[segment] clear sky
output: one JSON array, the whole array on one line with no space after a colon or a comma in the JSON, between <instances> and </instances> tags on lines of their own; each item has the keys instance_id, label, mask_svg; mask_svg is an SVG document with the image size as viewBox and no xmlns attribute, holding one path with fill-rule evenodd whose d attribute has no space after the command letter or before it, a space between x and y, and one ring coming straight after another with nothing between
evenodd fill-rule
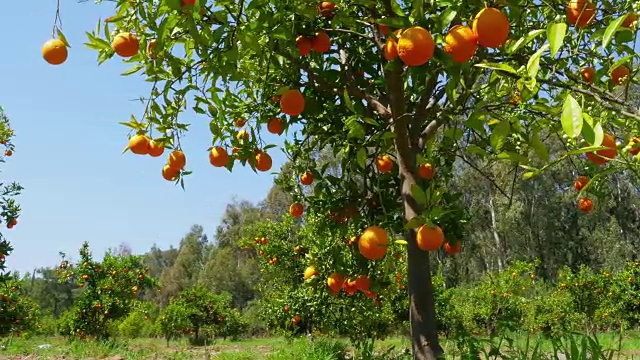
<instances>
[{"instance_id":1,"label":"clear sky","mask_svg":"<svg viewBox=\"0 0 640 360\"><path fill-rule=\"evenodd\" d=\"M126 242L136 253L146 252L154 243L163 248L176 245L193 224L202 224L207 235L212 235L228 202L235 196L256 202L264 198L272 183L273 176L268 173L255 174L250 168L235 167L233 173L210 166L206 150L211 141L207 118L198 117L182 143L187 157L187 168L195 172L186 178L186 191L161 177L161 169L167 157L155 158L121 153L127 142L128 129L117 122L129 120L132 113L139 118L143 110L140 102L131 100L148 94L150 85L137 76L123 77L118 75L130 66L115 58L98 67L96 52L85 47L86 31L94 30L98 19L113 15L113 2L98 6L90 2L79 4L75 1L62 1L61 14L64 32L72 47L67 62L59 66L48 65L41 57L41 45L51 37L56 1L46 0L26 11L22 2L6 2L3 11L2 26L5 31L3 54L0 58L0 100L16 132L14 154L2 168L1 181L18 181L26 188L18 200L23 209L18 225L10 230L1 230L16 248L7 259L8 268L24 273L38 267L58 264L60 250L77 259L77 252L83 241L89 241L94 254L101 255L109 248ZM285 157L279 149L271 149L275 171L284 163ZM281 143L275 137L266 137L267 141Z\"/></svg>"}]
</instances>

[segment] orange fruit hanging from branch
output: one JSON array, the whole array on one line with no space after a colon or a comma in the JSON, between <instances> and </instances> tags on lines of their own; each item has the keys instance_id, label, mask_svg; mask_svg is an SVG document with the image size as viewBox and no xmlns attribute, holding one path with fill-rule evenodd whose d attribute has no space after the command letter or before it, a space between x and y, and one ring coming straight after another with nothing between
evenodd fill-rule
<instances>
[{"instance_id":1,"label":"orange fruit hanging from branch","mask_svg":"<svg viewBox=\"0 0 640 360\"><path fill-rule=\"evenodd\" d=\"M210 150L209 157L210 164L216 167L223 167L227 165L229 158L228 152L223 147L219 146L215 146Z\"/></svg>"},{"instance_id":2,"label":"orange fruit hanging from branch","mask_svg":"<svg viewBox=\"0 0 640 360\"><path fill-rule=\"evenodd\" d=\"M586 153L587 158L593 163L599 165L603 165L610 161L610 159L614 159L617 155L616 141L614 137L608 134L605 134L601 145L607 149L596 150L598 151Z\"/></svg>"},{"instance_id":3,"label":"orange fruit hanging from branch","mask_svg":"<svg viewBox=\"0 0 640 360\"><path fill-rule=\"evenodd\" d=\"M566 14L568 23L577 27L582 28L586 27L592 23L595 19L596 7L594 4L586 0L570 0L567 5L566 10Z\"/></svg>"},{"instance_id":4,"label":"orange fruit hanging from branch","mask_svg":"<svg viewBox=\"0 0 640 360\"><path fill-rule=\"evenodd\" d=\"M363 231L358 240L358 248L361 255L367 259L372 260L377 260L382 258L386 253L389 243L387 231L378 226L370 226Z\"/></svg>"},{"instance_id":5,"label":"orange fruit hanging from branch","mask_svg":"<svg viewBox=\"0 0 640 360\"><path fill-rule=\"evenodd\" d=\"M483 9L477 14L473 20L472 25L473 32L476 34L478 43L485 48L496 48L501 46L507 39L509 35L510 27L509 21L504 13L498 9L489 7Z\"/></svg>"},{"instance_id":6,"label":"orange fruit hanging from branch","mask_svg":"<svg viewBox=\"0 0 640 360\"><path fill-rule=\"evenodd\" d=\"M461 63L467 61L473 57L477 50L477 37L473 30L467 26L457 25L451 28L445 37L445 43L444 50L452 56L454 62Z\"/></svg>"},{"instance_id":7,"label":"orange fruit hanging from branch","mask_svg":"<svg viewBox=\"0 0 640 360\"><path fill-rule=\"evenodd\" d=\"M439 226L432 227L426 224L420 227L417 232L416 240L419 248L424 251L435 251L439 249L444 242L444 234L442 230Z\"/></svg>"},{"instance_id":8,"label":"orange fruit hanging from branch","mask_svg":"<svg viewBox=\"0 0 640 360\"><path fill-rule=\"evenodd\" d=\"M42 56L46 62L52 65L59 65L63 63L67 60L68 56L68 50L65 44L61 40L57 39L50 39L43 44L42 51Z\"/></svg>"},{"instance_id":9,"label":"orange fruit hanging from branch","mask_svg":"<svg viewBox=\"0 0 640 360\"><path fill-rule=\"evenodd\" d=\"M435 43L430 32L427 30L419 26L414 26L403 31L398 40L397 49L398 55L405 65L412 67L420 66L426 64L433 56L435 49Z\"/></svg>"},{"instance_id":10,"label":"orange fruit hanging from branch","mask_svg":"<svg viewBox=\"0 0 640 360\"><path fill-rule=\"evenodd\" d=\"M131 57L137 54L139 50L139 42L137 38L134 34L127 32L123 32L115 36L112 42L112 47L116 54L122 57L126 58Z\"/></svg>"},{"instance_id":11,"label":"orange fruit hanging from branch","mask_svg":"<svg viewBox=\"0 0 640 360\"><path fill-rule=\"evenodd\" d=\"M588 67L584 67L580 70L580 74L583 81L590 84L593 83L596 72L596 71L593 67L587 66Z\"/></svg>"},{"instance_id":12,"label":"orange fruit hanging from branch","mask_svg":"<svg viewBox=\"0 0 640 360\"><path fill-rule=\"evenodd\" d=\"M290 116L297 116L301 114L304 110L305 104L305 100L303 94L297 89L291 89L284 92L281 97L280 102L281 111L286 114Z\"/></svg>"},{"instance_id":13,"label":"orange fruit hanging from branch","mask_svg":"<svg viewBox=\"0 0 640 360\"><path fill-rule=\"evenodd\" d=\"M145 155L149 153L150 145L150 140L146 135L136 134L129 139L128 147L131 152L138 155Z\"/></svg>"}]
</instances>

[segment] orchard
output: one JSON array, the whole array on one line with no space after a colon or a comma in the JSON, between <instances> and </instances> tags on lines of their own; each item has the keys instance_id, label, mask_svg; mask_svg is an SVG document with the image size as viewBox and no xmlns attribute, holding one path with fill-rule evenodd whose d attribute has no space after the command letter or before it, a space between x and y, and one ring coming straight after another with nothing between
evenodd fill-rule
<instances>
[{"instance_id":1,"label":"orchard","mask_svg":"<svg viewBox=\"0 0 640 360\"><path fill-rule=\"evenodd\" d=\"M369 327L378 317L393 316L402 298L395 274L407 279L408 302L404 312L409 318L414 359L433 359L444 353L438 339L437 316L430 262L437 251L452 256L466 248L463 225L469 216L450 184L458 162L498 162L512 167L513 180L527 181L556 166L576 166L576 212L590 213L606 193L599 190L607 177L618 172L639 173L640 114L631 101L630 87L637 82L637 2L620 0L567 0L546 2L357 0L313 3L305 0L219 1L191 0L118 0L114 15L99 23L86 45L97 52L98 62L121 60L133 65L123 75L141 74L152 86L143 114L123 124L131 130L126 149L135 156L166 157L166 165L158 171L158 178L184 185L191 162L205 161L225 172L246 165L258 172L273 171L271 156L278 146L263 141L264 132L291 137L282 148L293 165L293 175L278 181L293 197L289 215L302 220L288 224L323 236L323 241L300 237L299 243L287 243L292 237L282 228L255 229L257 252L267 260L262 265L265 274L288 275L291 293L274 298L273 317L284 326L323 326L314 316L355 302L364 309L345 330L351 334ZM210 123L211 147L200 154L185 154L180 139L190 126L181 115L189 109ZM41 49L45 62L60 66L73 52L59 28ZM565 151L552 157L544 141L556 137ZM337 166L318 161L317 152L330 153Z\"/></svg>"}]
</instances>

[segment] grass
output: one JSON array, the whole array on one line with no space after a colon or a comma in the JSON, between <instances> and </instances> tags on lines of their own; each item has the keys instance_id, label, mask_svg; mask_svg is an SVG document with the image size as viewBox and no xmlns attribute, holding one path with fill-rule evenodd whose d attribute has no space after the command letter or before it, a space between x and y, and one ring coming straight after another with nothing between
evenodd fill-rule
<instances>
[{"instance_id":1,"label":"grass","mask_svg":"<svg viewBox=\"0 0 640 360\"><path fill-rule=\"evenodd\" d=\"M188 345L186 340L170 342L169 347L163 339L120 339L110 342L75 341L71 342L59 337L29 338L14 338L2 340L5 346L0 351L0 358L6 358L22 356L32 359L85 359L170 360L204 359L217 360L329 360L341 359L340 355L348 351L348 341L344 340L335 341L324 339L316 339L312 345L305 338L297 339L291 342L283 338L255 338L236 342L219 340L208 346L195 347ZM623 357L640 359L640 332L626 332L621 345ZM376 351L380 353L391 347L395 348L397 354L410 346L408 339L398 337L376 342ZM597 336L604 349L613 349L618 347L618 333L606 333ZM515 341L517 349L525 349L526 337L518 336ZM444 340L443 345L448 354L453 354L453 343ZM551 350L551 343L545 340L541 348L548 354ZM44 344L50 344L49 348L38 348ZM536 338L532 336L530 342L535 342Z\"/></svg>"}]
</instances>

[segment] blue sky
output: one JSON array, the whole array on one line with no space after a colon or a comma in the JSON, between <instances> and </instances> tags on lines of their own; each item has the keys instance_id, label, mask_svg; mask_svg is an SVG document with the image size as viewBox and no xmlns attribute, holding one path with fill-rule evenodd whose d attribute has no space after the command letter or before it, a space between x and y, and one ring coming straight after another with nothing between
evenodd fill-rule
<instances>
[{"instance_id":1,"label":"blue sky","mask_svg":"<svg viewBox=\"0 0 640 360\"><path fill-rule=\"evenodd\" d=\"M60 250L77 259L77 252L83 241L89 241L94 254L101 255L109 248L126 242L137 254L147 251L154 243L163 248L175 245L194 223L203 225L207 234L212 235L228 202L235 196L256 202L264 198L272 183L273 175L265 173L256 174L249 168L235 167L233 173L209 165L206 149L210 146L210 135L206 118L196 117L191 129L182 142L187 158L187 168L195 172L186 178L186 191L162 179L161 172L166 156L160 158L142 157L121 153L127 142L128 129L117 122L129 120L132 113L139 117L142 111L141 103L130 100L148 94L150 84L137 77L120 77L120 73L130 66L115 58L98 67L96 52L85 47L86 31L92 31L99 19L113 15L113 3L98 6L90 2L79 4L74 1L62 2L61 16L65 35L72 46L67 62L59 66L50 66L41 57L41 45L51 37L56 1L47 0L25 12L21 2L7 2L2 12L13 15L3 17L2 25L11 35L5 37L0 65L0 102L9 117L16 132L14 155L2 167L1 180L19 182L26 188L19 199L23 211L16 228L2 231L16 248L7 259L8 268L22 272L30 271L37 267L54 265L58 262ZM271 149L275 169L279 169L286 159L279 149ZM265 138L269 142L282 143L274 136Z\"/></svg>"}]
</instances>

